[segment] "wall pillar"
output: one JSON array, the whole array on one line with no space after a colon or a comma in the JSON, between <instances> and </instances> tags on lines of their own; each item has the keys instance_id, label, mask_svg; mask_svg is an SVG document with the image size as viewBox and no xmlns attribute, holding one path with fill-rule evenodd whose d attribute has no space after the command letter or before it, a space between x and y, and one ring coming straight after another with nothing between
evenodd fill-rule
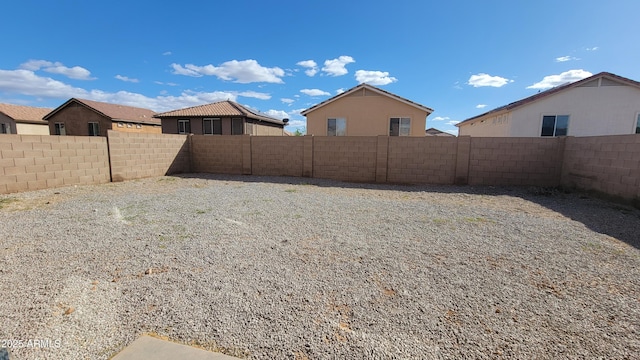
<instances>
[{"instance_id":1,"label":"wall pillar","mask_svg":"<svg viewBox=\"0 0 640 360\"><path fill-rule=\"evenodd\" d=\"M304 143L303 144L303 170L302 177L313 177L313 135L305 135L303 138Z\"/></svg>"},{"instance_id":2,"label":"wall pillar","mask_svg":"<svg viewBox=\"0 0 640 360\"><path fill-rule=\"evenodd\" d=\"M388 165L389 136L382 135L377 137L377 147L376 162L375 181L378 183L387 183Z\"/></svg>"},{"instance_id":3,"label":"wall pillar","mask_svg":"<svg viewBox=\"0 0 640 360\"><path fill-rule=\"evenodd\" d=\"M468 184L469 172L469 168L471 145L471 137L467 135L465 136L458 136L457 139L456 167L454 182L457 185L464 185Z\"/></svg>"},{"instance_id":4,"label":"wall pillar","mask_svg":"<svg viewBox=\"0 0 640 360\"><path fill-rule=\"evenodd\" d=\"M242 136L242 175L252 175L252 164L251 143L251 139L252 139L251 135L246 134Z\"/></svg>"}]
</instances>

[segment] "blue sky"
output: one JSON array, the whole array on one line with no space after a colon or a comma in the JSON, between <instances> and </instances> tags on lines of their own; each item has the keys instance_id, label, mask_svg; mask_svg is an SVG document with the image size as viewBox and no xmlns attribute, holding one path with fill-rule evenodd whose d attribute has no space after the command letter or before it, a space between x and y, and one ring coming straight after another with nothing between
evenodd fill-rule
<instances>
[{"instance_id":1,"label":"blue sky","mask_svg":"<svg viewBox=\"0 0 640 360\"><path fill-rule=\"evenodd\" d=\"M547 0L529 1L365 1L181 1L177 2L76 0L42 1L21 0L3 3L0 27L0 102L55 108L73 96L164 111L230 99L280 118L291 118L289 130L305 128L305 119L299 112L364 81L434 109L426 126L456 133L454 123L557 85L605 71L640 81L640 48L638 24L640 1Z\"/></svg>"}]
</instances>

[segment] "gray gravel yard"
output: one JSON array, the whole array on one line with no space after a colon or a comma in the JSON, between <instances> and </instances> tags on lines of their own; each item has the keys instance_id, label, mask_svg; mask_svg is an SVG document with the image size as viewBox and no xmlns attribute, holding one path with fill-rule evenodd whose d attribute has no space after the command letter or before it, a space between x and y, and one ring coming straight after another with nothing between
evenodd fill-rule
<instances>
[{"instance_id":1,"label":"gray gravel yard","mask_svg":"<svg viewBox=\"0 0 640 360\"><path fill-rule=\"evenodd\" d=\"M251 359L291 359L362 358L383 359L582 358L639 359L640 349L640 210L577 194L529 188L512 188L351 184L317 179L192 174L184 177L165 177L96 186L71 187L0 196L0 340L12 346L12 359L108 359L143 333ZM35 345L34 339L50 340L49 348Z\"/></svg>"}]
</instances>

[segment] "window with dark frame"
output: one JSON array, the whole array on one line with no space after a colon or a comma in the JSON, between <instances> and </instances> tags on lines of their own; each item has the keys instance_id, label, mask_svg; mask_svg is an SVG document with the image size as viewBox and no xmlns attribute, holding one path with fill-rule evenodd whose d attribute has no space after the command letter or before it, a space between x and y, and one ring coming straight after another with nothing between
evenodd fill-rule
<instances>
[{"instance_id":1,"label":"window with dark frame","mask_svg":"<svg viewBox=\"0 0 640 360\"><path fill-rule=\"evenodd\" d=\"M89 136L99 136L99 124L96 122L89 122L88 125L88 132Z\"/></svg>"},{"instance_id":2,"label":"window with dark frame","mask_svg":"<svg viewBox=\"0 0 640 360\"><path fill-rule=\"evenodd\" d=\"M213 120L208 118L204 118L206 119L203 119L203 134L206 135L212 135L213 133Z\"/></svg>"},{"instance_id":3,"label":"window with dark frame","mask_svg":"<svg viewBox=\"0 0 640 360\"><path fill-rule=\"evenodd\" d=\"M240 135L244 134L243 127L243 119L241 118L233 118L232 121L232 135Z\"/></svg>"},{"instance_id":4,"label":"window with dark frame","mask_svg":"<svg viewBox=\"0 0 640 360\"><path fill-rule=\"evenodd\" d=\"M327 121L327 136L346 136L346 119L344 118L328 118Z\"/></svg>"},{"instance_id":5,"label":"window with dark frame","mask_svg":"<svg viewBox=\"0 0 640 360\"><path fill-rule=\"evenodd\" d=\"M640 134L640 114L638 114L636 123L636 127L635 132L636 134Z\"/></svg>"},{"instance_id":6,"label":"window with dark frame","mask_svg":"<svg viewBox=\"0 0 640 360\"><path fill-rule=\"evenodd\" d=\"M190 129L190 120L188 119L179 119L178 122L178 133L181 134L190 134L191 130Z\"/></svg>"},{"instance_id":7,"label":"window with dark frame","mask_svg":"<svg viewBox=\"0 0 640 360\"><path fill-rule=\"evenodd\" d=\"M10 134L10 124L2 123L0 123L0 133L3 134Z\"/></svg>"},{"instance_id":8,"label":"window with dark frame","mask_svg":"<svg viewBox=\"0 0 640 360\"><path fill-rule=\"evenodd\" d=\"M54 126L55 135L66 135L65 124L63 123L55 123Z\"/></svg>"},{"instance_id":9,"label":"window with dark frame","mask_svg":"<svg viewBox=\"0 0 640 360\"><path fill-rule=\"evenodd\" d=\"M410 136L411 118L395 117L397 118L390 118L390 125L389 136Z\"/></svg>"},{"instance_id":10,"label":"window with dark frame","mask_svg":"<svg viewBox=\"0 0 640 360\"><path fill-rule=\"evenodd\" d=\"M544 115L542 123L541 136L567 136L568 132L569 119L569 115Z\"/></svg>"}]
</instances>

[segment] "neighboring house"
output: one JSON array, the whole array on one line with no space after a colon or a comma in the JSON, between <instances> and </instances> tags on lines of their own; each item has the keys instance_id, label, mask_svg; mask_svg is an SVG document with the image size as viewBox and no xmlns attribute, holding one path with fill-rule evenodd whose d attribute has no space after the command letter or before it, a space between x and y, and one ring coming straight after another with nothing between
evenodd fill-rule
<instances>
[{"instance_id":1,"label":"neighboring house","mask_svg":"<svg viewBox=\"0 0 640 360\"><path fill-rule=\"evenodd\" d=\"M241 135L245 134L279 136L285 135L284 128L289 119L279 120L258 112L232 101L228 100L156 114L155 117L161 119L163 133L174 134L219 135Z\"/></svg>"},{"instance_id":2,"label":"neighboring house","mask_svg":"<svg viewBox=\"0 0 640 360\"><path fill-rule=\"evenodd\" d=\"M0 103L0 134L14 134L37 135L49 135L49 131L48 122L42 119L44 116L52 110L48 108L41 108L17 105Z\"/></svg>"},{"instance_id":3,"label":"neighboring house","mask_svg":"<svg viewBox=\"0 0 640 360\"><path fill-rule=\"evenodd\" d=\"M434 136L451 137L455 137L455 135L433 128L428 128L430 129L426 129L425 134L426 132L426 136Z\"/></svg>"},{"instance_id":4,"label":"neighboring house","mask_svg":"<svg viewBox=\"0 0 640 360\"><path fill-rule=\"evenodd\" d=\"M459 136L466 135L484 137L530 137L553 136L588 136L629 134L640 133L640 83L611 73L603 72L579 81L556 87L468 119L456 125L459 129Z\"/></svg>"},{"instance_id":5,"label":"neighboring house","mask_svg":"<svg viewBox=\"0 0 640 360\"><path fill-rule=\"evenodd\" d=\"M82 99L72 98L46 115L43 119L48 120L51 135L92 136L107 136L107 131L112 130L124 132L151 133L161 133L160 121L154 118L154 111L147 109Z\"/></svg>"},{"instance_id":6,"label":"neighboring house","mask_svg":"<svg viewBox=\"0 0 640 360\"><path fill-rule=\"evenodd\" d=\"M426 117L434 111L427 107L373 86L363 83L301 112L301 114L307 117L307 134L319 136L375 136L379 135L402 136L425 136Z\"/></svg>"}]
</instances>

